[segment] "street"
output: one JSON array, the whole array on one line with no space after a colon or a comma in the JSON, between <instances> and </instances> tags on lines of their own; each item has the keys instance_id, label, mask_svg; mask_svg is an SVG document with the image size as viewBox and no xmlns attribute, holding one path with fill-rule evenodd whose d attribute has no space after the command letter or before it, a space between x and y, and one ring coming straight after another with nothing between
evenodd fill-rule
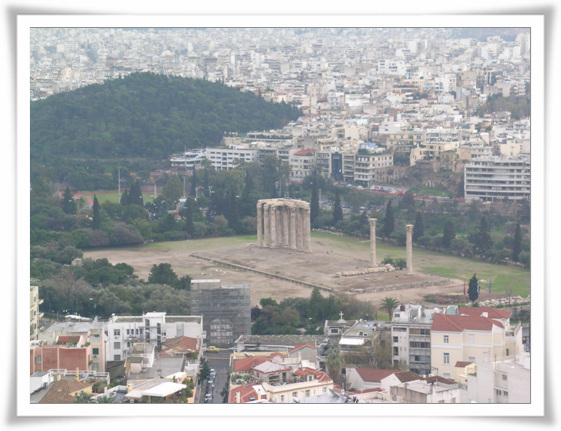
<instances>
[{"instance_id":1,"label":"street","mask_svg":"<svg viewBox=\"0 0 561 431\"><path fill-rule=\"evenodd\" d=\"M222 393L226 384L228 376L230 352L227 348L223 348L220 352L206 352L205 354L209 367L215 370L216 373L214 381L214 388L212 388L212 403L216 403L219 404L224 403L224 397ZM202 384L202 388L206 391L202 395L199 402L204 402L204 397L208 392L208 380Z\"/></svg>"}]
</instances>

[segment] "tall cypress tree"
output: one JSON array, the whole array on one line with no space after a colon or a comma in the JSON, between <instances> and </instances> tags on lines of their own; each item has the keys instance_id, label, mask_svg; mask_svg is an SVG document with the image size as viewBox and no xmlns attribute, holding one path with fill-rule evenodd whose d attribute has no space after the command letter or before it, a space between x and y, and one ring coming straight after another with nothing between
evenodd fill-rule
<instances>
[{"instance_id":1,"label":"tall cypress tree","mask_svg":"<svg viewBox=\"0 0 561 431\"><path fill-rule=\"evenodd\" d=\"M389 200L387 204L382 231L383 235L387 238L388 238L395 228L395 223L391 201Z\"/></svg>"},{"instance_id":2,"label":"tall cypress tree","mask_svg":"<svg viewBox=\"0 0 561 431\"><path fill-rule=\"evenodd\" d=\"M342 209L340 196L339 191L340 190L336 189L335 199L334 203L333 212L333 222L334 226L336 224L343 219L343 213Z\"/></svg>"},{"instance_id":3,"label":"tall cypress tree","mask_svg":"<svg viewBox=\"0 0 561 431\"><path fill-rule=\"evenodd\" d=\"M468 295L473 304L476 300L477 300L479 295L478 288L478 280L475 273L474 274L472 278L471 278L469 282Z\"/></svg>"},{"instance_id":4,"label":"tall cypress tree","mask_svg":"<svg viewBox=\"0 0 561 431\"><path fill-rule=\"evenodd\" d=\"M455 235L454 226L453 222L451 220L447 220L445 223L443 230L443 235L442 242L444 247L449 248L451 244L452 239L454 239Z\"/></svg>"},{"instance_id":5,"label":"tall cypress tree","mask_svg":"<svg viewBox=\"0 0 561 431\"><path fill-rule=\"evenodd\" d=\"M196 170L193 166L193 170L191 178L191 185L190 196L195 197L196 197L197 180L196 171Z\"/></svg>"},{"instance_id":6,"label":"tall cypress tree","mask_svg":"<svg viewBox=\"0 0 561 431\"><path fill-rule=\"evenodd\" d=\"M422 215L420 212L417 212L413 230L412 238L415 242L421 237L424 235L424 225Z\"/></svg>"},{"instance_id":7,"label":"tall cypress tree","mask_svg":"<svg viewBox=\"0 0 561 431\"><path fill-rule=\"evenodd\" d=\"M519 255L522 249L521 246L522 239L521 232L520 223L517 223L516 229L515 231L513 247L512 254L512 260L515 261L519 261Z\"/></svg>"},{"instance_id":8,"label":"tall cypress tree","mask_svg":"<svg viewBox=\"0 0 561 431\"><path fill-rule=\"evenodd\" d=\"M485 255L491 248L493 244L490 234L489 228L485 217L481 217L479 230L476 235L476 251L481 257Z\"/></svg>"},{"instance_id":9,"label":"tall cypress tree","mask_svg":"<svg viewBox=\"0 0 561 431\"><path fill-rule=\"evenodd\" d=\"M70 190L68 186L67 186L64 193L63 197L62 208L65 214L76 214L76 203Z\"/></svg>"},{"instance_id":10,"label":"tall cypress tree","mask_svg":"<svg viewBox=\"0 0 561 431\"><path fill-rule=\"evenodd\" d=\"M139 180L136 180L132 185L129 191L129 200L130 204L141 205L139 206L144 206L144 204L140 182Z\"/></svg>"},{"instance_id":11,"label":"tall cypress tree","mask_svg":"<svg viewBox=\"0 0 561 431\"><path fill-rule=\"evenodd\" d=\"M92 224L92 229L96 230L101 228L101 220L100 209L100 205L97 199L96 195L94 195L93 207Z\"/></svg>"},{"instance_id":12,"label":"tall cypress tree","mask_svg":"<svg viewBox=\"0 0 561 431\"><path fill-rule=\"evenodd\" d=\"M310 223L313 224L319 214L319 198L318 187L317 182L315 174L314 176L312 186L311 204L310 211Z\"/></svg>"}]
</instances>

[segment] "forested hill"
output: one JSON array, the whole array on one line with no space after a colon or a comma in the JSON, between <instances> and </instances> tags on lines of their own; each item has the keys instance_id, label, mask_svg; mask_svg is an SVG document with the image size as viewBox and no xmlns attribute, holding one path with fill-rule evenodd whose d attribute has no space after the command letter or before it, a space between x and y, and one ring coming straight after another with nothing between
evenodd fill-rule
<instances>
[{"instance_id":1,"label":"forested hill","mask_svg":"<svg viewBox=\"0 0 561 431\"><path fill-rule=\"evenodd\" d=\"M255 94L208 81L146 73L136 73L126 77L84 87L70 92L60 93L49 98L31 103L31 155L33 159L61 156L102 157L165 157L185 149L217 145L222 139L224 132L243 132L273 129L281 127L289 121L297 119L300 114L298 109L286 103L272 103Z\"/></svg>"}]
</instances>

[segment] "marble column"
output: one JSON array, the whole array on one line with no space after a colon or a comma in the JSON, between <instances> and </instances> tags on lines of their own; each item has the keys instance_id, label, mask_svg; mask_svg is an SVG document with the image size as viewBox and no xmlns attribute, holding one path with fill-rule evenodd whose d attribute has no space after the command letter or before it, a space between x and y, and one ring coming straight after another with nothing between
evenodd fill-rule
<instances>
[{"instance_id":1,"label":"marble column","mask_svg":"<svg viewBox=\"0 0 561 431\"><path fill-rule=\"evenodd\" d=\"M297 249L296 242L296 208L293 204L289 207L290 219L290 248L295 249Z\"/></svg>"},{"instance_id":2,"label":"marble column","mask_svg":"<svg viewBox=\"0 0 561 431\"><path fill-rule=\"evenodd\" d=\"M270 203L266 202L265 203L263 207L264 230L265 247L270 247L271 245L270 219Z\"/></svg>"},{"instance_id":3,"label":"marble column","mask_svg":"<svg viewBox=\"0 0 561 431\"><path fill-rule=\"evenodd\" d=\"M283 219L283 246L288 247L289 247L289 237L290 237L289 233L290 219L289 212L289 208L286 204L282 207Z\"/></svg>"},{"instance_id":4,"label":"marble column","mask_svg":"<svg viewBox=\"0 0 561 431\"><path fill-rule=\"evenodd\" d=\"M274 203L270 205L270 229L271 243L271 247L276 247L277 245L277 232L276 219L277 221L276 214L276 203L275 205Z\"/></svg>"},{"instance_id":5,"label":"marble column","mask_svg":"<svg viewBox=\"0 0 561 431\"><path fill-rule=\"evenodd\" d=\"M407 274L413 274L413 266L412 259L413 261L412 250L412 239L413 225L406 225L406 256L407 270Z\"/></svg>"},{"instance_id":6,"label":"marble column","mask_svg":"<svg viewBox=\"0 0 561 431\"><path fill-rule=\"evenodd\" d=\"M311 252L311 234L310 219L311 211L310 207L306 207L303 212L304 214L303 228L304 232L303 233L304 244L303 250L306 252Z\"/></svg>"},{"instance_id":7,"label":"marble column","mask_svg":"<svg viewBox=\"0 0 561 431\"><path fill-rule=\"evenodd\" d=\"M262 247L263 245L263 224L262 217L263 205L261 201L258 201L257 206L257 243L258 247Z\"/></svg>"},{"instance_id":8,"label":"marble column","mask_svg":"<svg viewBox=\"0 0 561 431\"><path fill-rule=\"evenodd\" d=\"M370 262L372 267L377 267L376 244L376 225L377 219L373 219L371 218L369 219L370 227Z\"/></svg>"}]
</instances>

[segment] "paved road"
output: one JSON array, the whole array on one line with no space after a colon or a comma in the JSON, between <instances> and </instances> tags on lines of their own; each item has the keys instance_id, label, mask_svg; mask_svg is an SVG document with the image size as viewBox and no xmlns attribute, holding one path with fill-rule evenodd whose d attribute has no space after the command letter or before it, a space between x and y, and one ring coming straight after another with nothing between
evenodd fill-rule
<instances>
[{"instance_id":1,"label":"paved road","mask_svg":"<svg viewBox=\"0 0 561 431\"><path fill-rule=\"evenodd\" d=\"M230 353L228 349L224 349L219 352L209 352L205 353L208 364L211 369L215 369L216 373L216 377L214 383L212 403L220 404L224 402L224 396L221 394L225 386L227 379L227 375L229 368L229 363ZM205 383L205 389L207 386L205 381ZM204 397L201 398L204 402Z\"/></svg>"}]
</instances>

